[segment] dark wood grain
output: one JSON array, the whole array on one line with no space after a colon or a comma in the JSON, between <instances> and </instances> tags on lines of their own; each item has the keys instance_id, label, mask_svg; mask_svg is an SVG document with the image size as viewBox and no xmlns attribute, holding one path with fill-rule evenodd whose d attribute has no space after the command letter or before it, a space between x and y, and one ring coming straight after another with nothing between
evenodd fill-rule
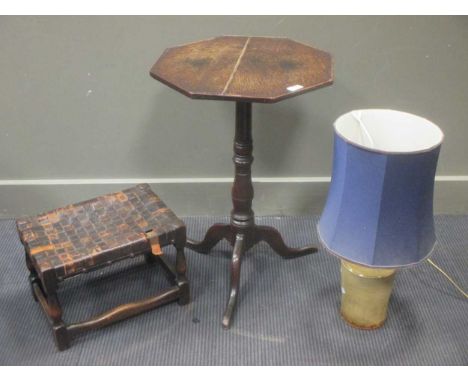
<instances>
[{"instance_id":1,"label":"dark wood grain","mask_svg":"<svg viewBox=\"0 0 468 382\"><path fill-rule=\"evenodd\" d=\"M332 84L333 79L331 54L286 38L228 36L224 36L167 49L151 69L150 74L156 79L192 98L272 103Z\"/></svg>"}]
</instances>

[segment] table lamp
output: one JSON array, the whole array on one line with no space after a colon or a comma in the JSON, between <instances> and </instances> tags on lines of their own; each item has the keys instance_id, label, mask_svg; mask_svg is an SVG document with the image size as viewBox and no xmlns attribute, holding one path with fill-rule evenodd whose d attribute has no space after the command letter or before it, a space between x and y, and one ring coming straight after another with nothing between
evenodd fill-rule
<instances>
[{"instance_id":1,"label":"table lamp","mask_svg":"<svg viewBox=\"0 0 468 382\"><path fill-rule=\"evenodd\" d=\"M351 111L339 117L334 124L334 152L332 178L326 203L317 227L319 238L326 251L341 258L341 316L354 327L369 329L381 327L385 321L395 273L398 268L415 264L430 256L436 243L433 214L433 201L434 179L443 133L436 125L424 118L401 111L375 109Z\"/></svg>"}]
</instances>

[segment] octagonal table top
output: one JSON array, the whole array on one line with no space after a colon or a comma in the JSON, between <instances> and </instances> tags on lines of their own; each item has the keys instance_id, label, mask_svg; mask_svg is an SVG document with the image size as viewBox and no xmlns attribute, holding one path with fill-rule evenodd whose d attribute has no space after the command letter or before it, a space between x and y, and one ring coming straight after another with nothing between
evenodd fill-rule
<instances>
[{"instance_id":1,"label":"octagonal table top","mask_svg":"<svg viewBox=\"0 0 468 382\"><path fill-rule=\"evenodd\" d=\"M272 103L332 84L333 80L332 59L330 54L307 45L285 38L229 36L223 36L166 49L150 71L152 77L191 98L251 102Z\"/></svg>"}]
</instances>

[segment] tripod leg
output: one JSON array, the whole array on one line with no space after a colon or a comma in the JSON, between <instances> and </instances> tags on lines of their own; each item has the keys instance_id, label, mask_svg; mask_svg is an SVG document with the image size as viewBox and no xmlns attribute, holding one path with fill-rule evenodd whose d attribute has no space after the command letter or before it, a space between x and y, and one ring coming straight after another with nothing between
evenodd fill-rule
<instances>
[{"instance_id":1,"label":"tripod leg","mask_svg":"<svg viewBox=\"0 0 468 382\"><path fill-rule=\"evenodd\" d=\"M286 245L279 231L272 227L266 226L256 226L256 237L258 241L264 241L277 253L284 258L288 259L295 258L309 254L317 252L317 248L312 246L308 246L301 248L291 248Z\"/></svg>"},{"instance_id":2,"label":"tripod leg","mask_svg":"<svg viewBox=\"0 0 468 382\"><path fill-rule=\"evenodd\" d=\"M228 239L231 231L231 226L228 224L223 224L219 223L215 224L209 228L203 240L199 242L188 239L187 242L187 247L197 252L202 253L207 253L220 241L225 238Z\"/></svg>"},{"instance_id":3,"label":"tripod leg","mask_svg":"<svg viewBox=\"0 0 468 382\"><path fill-rule=\"evenodd\" d=\"M237 234L236 237L232 256L231 267L231 276L230 293L228 302L225 310L223 319L222 324L224 328L228 329L231 323L231 319L235 309L237 301L239 287L240 277L241 264L242 258L244 251L245 238L243 234Z\"/></svg>"}]
</instances>

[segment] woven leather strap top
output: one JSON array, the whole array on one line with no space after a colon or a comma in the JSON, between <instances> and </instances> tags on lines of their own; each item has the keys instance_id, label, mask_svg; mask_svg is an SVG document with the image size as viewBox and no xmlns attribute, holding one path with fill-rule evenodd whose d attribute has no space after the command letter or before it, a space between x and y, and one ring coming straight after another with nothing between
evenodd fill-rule
<instances>
[{"instance_id":1,"label":"woven leather strap top","mask_svg":"<svg viewBox=\"0 0 468 382\"><path fill-rule=\"evenodd\" d=\"M17 226L20 236L33 265L39 274L53 271L58 279L63 279L104 264L130 256L145 253L151 250L148 238L148 232L163 245L169 244L180 230L185 235L185 225L158 197L147 184L141 184L124 191L105 195L86 201L61 208L36 216L17 220Z\"/></svg>"}]
</instances>

